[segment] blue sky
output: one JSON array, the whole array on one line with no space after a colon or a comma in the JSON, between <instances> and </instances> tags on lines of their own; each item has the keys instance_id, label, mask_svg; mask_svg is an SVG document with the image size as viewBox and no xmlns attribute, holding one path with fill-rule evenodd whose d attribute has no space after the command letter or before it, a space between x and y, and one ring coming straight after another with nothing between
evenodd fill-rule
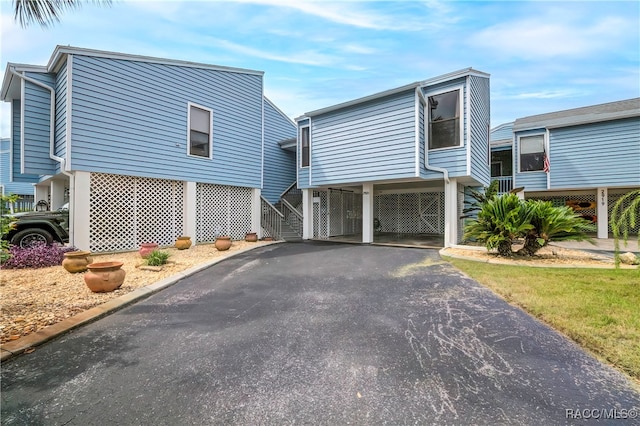
<instances>
[{"instance_id":1,"label":"blue sky","mask_svg":"<svg viewBox=\"0 0 640 426\"><path fill-rule=\"evenodd\" d=\"M7 61L45 66L56 44L261 70L265 72L265 94L292 119L305 112L469 67L491 74L492 126L530 115L631 98L640 96L640 1L592 2L519 2L365 1L336 2L291 0L179 1L156 2L114 0L112 7L104 8L89 4L64 14L60 23L48 29L33 25L25 30L13 21L11 0L1 0L1 35L0 56L3 76ZM9 104L2 102L0 136L9 136Z\"/></svg>"}]
</instances>

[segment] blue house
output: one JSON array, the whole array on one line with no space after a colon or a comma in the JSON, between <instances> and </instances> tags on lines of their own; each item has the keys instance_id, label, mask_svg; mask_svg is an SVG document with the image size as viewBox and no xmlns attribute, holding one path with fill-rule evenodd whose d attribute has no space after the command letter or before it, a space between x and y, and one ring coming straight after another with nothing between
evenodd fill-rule
<instances>
[{"instance_id":1,"label":"blue house","mask_svg":"<svg viewBox=\"0 0 640 426\"><path fill-rule=\"evenodd\" d=\"M379 242L394 236L431 238L434 245L455 245L462 235L461 215L466 188L488 185L490 178L489 134L490 120L489 74L469 68L306 113L296 119L298 128L297 149L297 186L300 191L299 215L305 239L347 237L354 241L366 243Z\"/></svg>"},{"instance_id":2,"label":"blue house","mask_svg":"<svg viewBox=\"0 0 640 426\"><path fill-rule=\"evenodd\" d=\"M640 188L640 98L625 100L521 118L493 129L491 133L492 169L492 179L499 179L501 191L517 190L525 198L549 200L558 205L569 205L583 216L597 223L597 238L607 238L611 232L609 220L613 204L622 196L631 190Z\"/></svg>"},{"instance_id":3,"label":"blue house","mask_svg":"<svg viewBox=\"0 0 640 426\"><path fill-rule=\"evenodd\" d=\"M2 138L0 141L0 192L4 195L14 194L19 196L18 202L12 204L9 209L13 211L22 211L33 210L34 206L34 189L33 185L25 182L14 182L11 177L11 142L9 138Z\"/></svg>"},{"instance_id":4,"label":"blue house","mask_svg":"<svg viewBox=\"0 0 640 426\"><path fill-rule=\"evenodd\" d=\"M190 235L195 242L207 242L224 233L238 240L248 232L262 232L263 203L277 203L280 194L295 180L295 155L279 146L281 141L295 137L296 125L264 96L263 72L258 71L70 47L57 46L45 67L8 63L0 93L0 99L12 103L12 168L14 181L28 181L35 184L36 199L46 199L51 209L59 208L68 197L70 208L70 242L77 247L98 252L136 249L140 243L151 241L164 245L171 245L179 235Z\"/></svg>"}]
</instances>

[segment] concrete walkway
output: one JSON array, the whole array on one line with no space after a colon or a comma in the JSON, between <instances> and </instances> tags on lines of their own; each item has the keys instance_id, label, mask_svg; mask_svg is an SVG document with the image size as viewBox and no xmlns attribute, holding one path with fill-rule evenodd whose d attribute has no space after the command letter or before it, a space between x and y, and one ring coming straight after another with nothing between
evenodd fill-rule
<instances>
[{"instance_id":1,"label":"concrete walkway","mask_svg":"<svg viewBox=\"0 0 640 426\"><path fill-rule=\"evenodd\" d=\"M574 424L576 416L619 416L601 423L618 424L620 415L638 414L640 395L623 375L592 358L569 340L502 300L440 259L436 250L314 243L270 245L227 259L126 308L37 348L33 353L10 360L2 366L2 424L66 424L70 425L141 424L167 425L204 424L268 425L273 424L500 424L537 425Z\"/></svg>"}]
</instances>

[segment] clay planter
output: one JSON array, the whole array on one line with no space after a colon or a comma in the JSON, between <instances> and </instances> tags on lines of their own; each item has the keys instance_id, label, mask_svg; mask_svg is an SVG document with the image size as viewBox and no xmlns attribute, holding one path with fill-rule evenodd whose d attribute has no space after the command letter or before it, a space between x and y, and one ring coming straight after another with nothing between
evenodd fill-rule
<instances>
[{"instance_id":1,"label":"clay planter","mask_svg":"<svg viewBox=\"0 0 640 426\"><path fill-rule=\"evenodd\" d=\"M215 242L215 246L218 251L225 251L229 249L231 247L232 243L231 238L228 236L221 236L216 238Z\"/></svg>"},{"instance_id":2,"label":"clay planter","mask_svg":"<svg viewBox=\"0 0 640 426\"><path fill-rule=\"evenodd\" d=\"M179 238L178 236L175 245L175 247L179 250L189 249L192 244L191 240L189 236L180 236Z\"/></svg>"},{"instance_id":3,"label":"clay planter","mask_svg":"<svg viewBox=\"0 0 640 426\"><path fill-rule=\"evenodd\" d=\"M103 262L93 263L88 265L88 272L83 276L86 284L92 292L109 292L118 288L123 284L126 274L125 270L121 269L123 262L109 261L111 262Z\"/></svg>"},{"instance_id":4,"label":"clay planter","mask_svg":"<svg viewBox=\"0 0 640 426\"><path fill-rule=\"evenodd\" d=\"M263 241L274 241L273 237L269 236L265 236L263 239Z\"/></svg>"},{"instance_id":5,"label":"clay planter","mask_svg":"<svg viewBox=\"0 0 640 426\"><path fill-rule=\"evenodd\" d=\"M92 263L91 252L89 251L74 251L64 253L64 258L62 262L64 269L71 273L77 273L86 271L89 264Z\"/></svg>"},{"instance_id":6,"label":"clay planter","mask_svg":"<svg viewBox=\"0 0 640 426\"><path fill-rule=\"evenodd\" d=\"M139 252L140 256L145 259L149 256L151 252L159 248L157 243L142 243L140 247Z\"/></svg>"},{"instance_id":7,"label":"clay planter","mask_svg":"<svg viewBox=\"0 0 640 426\"><path fill-rule=\"evenodd\" d=\"M258 240L257 233L253 232L249 232L251 233L246 233L245 240L245 241L250 242L257 242Z\"/></svg>"}]
</instances>

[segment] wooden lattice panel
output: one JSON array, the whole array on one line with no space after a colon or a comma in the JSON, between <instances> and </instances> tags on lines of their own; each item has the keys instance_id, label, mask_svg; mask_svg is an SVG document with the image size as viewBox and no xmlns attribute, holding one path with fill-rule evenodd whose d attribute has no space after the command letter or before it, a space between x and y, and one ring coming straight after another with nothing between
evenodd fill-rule
<instances>
[{"instance_id":1,"label":"wooden lattice panel","mask_svg":"<svg viewBox=\"0 0 640 426\"><path fill-rule=\"evenodd\" d=\"M182 213L184 204L183 183L179 181L132 177L108 174L92 173L90 179L90 250L96 252L135 250L143 242L155 242L162 246L173 244L177 235L182 235L184 218Z\"/></svg>"},{"instance_id":2,"label":"wooden lattice panel","mask_svg":"<svg viewBox=\"0 0 640 426\"><path fill-rule=\"evenodd\" d=\"M250 188L198 183L196 192L197 206L197 222L196 226L197 242L213 242L217 236L228 235L233 239L244 239L246 232L251 232L252 190Z\"/></svg>"}]
</instances>

